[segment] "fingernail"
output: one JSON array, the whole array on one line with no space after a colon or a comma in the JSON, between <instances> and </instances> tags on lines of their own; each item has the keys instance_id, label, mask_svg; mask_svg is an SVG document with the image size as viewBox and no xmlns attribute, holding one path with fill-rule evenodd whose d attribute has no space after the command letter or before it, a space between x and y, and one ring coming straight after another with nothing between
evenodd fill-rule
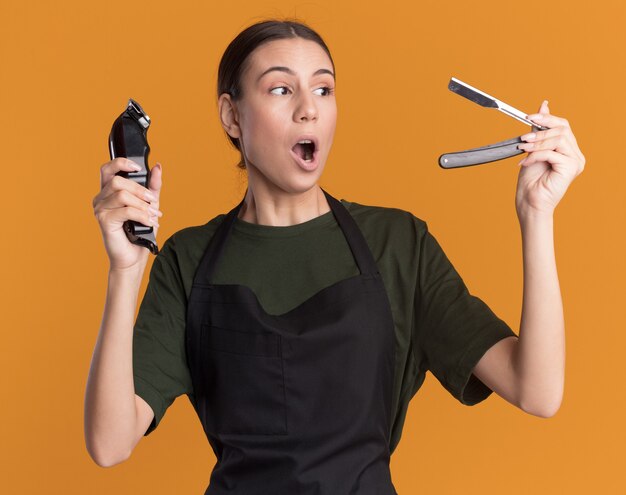
<instances>
[{"instance_id":1,"label":"fingernail","mask_svg":"<svg viewBox=\"0 0 626 495\"><path fill-rule=\"evenodd\" d=\"M518 166L522 166L526 160L526 158L522 159L518 164Z\"/></svg>"},{"instance_id":2,"label":"fingernail","mask_svg":"<svg viewBox=\"0 0 626 495\"><path fill-rule=\"evenodd\" d=\"M531 141L535 139L536 138L536 134L534 133L529 133L522 136L521 137L522 140L525 141Z\"/></svg>"},{"instance_id":3,"label":"fingernail","mask_svg":"<svg viewBox=\"0 0 626 495\"><path fill-rule=\"evenodd\" d=\"M131 162L130 167L137 171L143 170L142 169L142 167L136 163L135 162Z\"/></svg>"},{"instance_id":4,"label":"fingernail","mask_svg":"<svg viewBox=\"0 0 626 495\"><path fill-rule=\"evenodd\" d=\"M144 194L145 199L150 202L156 201L156 197L148 190L146 190Z\"/></svg>"},{"instance_id":5,"label":"fingernail","mask_svg":"<svg viewBox=\"0 0 626 495\"><path fill-rule=\"evenodd\" d=\"M148 211L150 212L152 216L156 216L158 214L158 210L155 208L151 206L148 206Z\"/></svg>"},{"instance_id":6,"label":"fingernail","mask_svg":"<svg viewBox=\"0 0 626 495\"><path fill-rule=\"evenodd\" d=\"M542 115L544 114L538 114L534 117L530 119L534 121L538 120L542 120L544 116Z\"/></svg>"}]
</instances>

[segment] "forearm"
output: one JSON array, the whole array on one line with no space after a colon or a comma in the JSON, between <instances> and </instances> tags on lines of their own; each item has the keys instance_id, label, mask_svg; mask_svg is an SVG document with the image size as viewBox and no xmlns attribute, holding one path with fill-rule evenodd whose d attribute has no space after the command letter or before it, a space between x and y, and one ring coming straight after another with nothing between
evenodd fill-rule
<instances>
[{"instance_id":1,"label":"forearm","mask_svg":"<svg viewBox=\"0 0 626 495\"><path fill-rule=\"evenodd\" d=\"M94 460L100 465L110 465L123 461L130 449L135 430L136 412L132 360L132 340L135 312L143 271L137 270L130 272L109 271L106 301L102 322L92 358L85 396L85 437L88 451Z\"/></svg>"},{"instance_id":2,"label":"forearm","mask_svg":"<svg viewBox=\"0 0 626 495\"><path fill-rule=\"evenodd\" d=\"M521 406L525 411L542 416L552 416L558 409L562 399L564 383L565 349L564 320L562 302L557 272L554 248L553 215L530 215L521 218L520 223L522 234L524 281L522 313L518 344L514 364L519 381L520 399Z\"/></svg>"}]
</instances>

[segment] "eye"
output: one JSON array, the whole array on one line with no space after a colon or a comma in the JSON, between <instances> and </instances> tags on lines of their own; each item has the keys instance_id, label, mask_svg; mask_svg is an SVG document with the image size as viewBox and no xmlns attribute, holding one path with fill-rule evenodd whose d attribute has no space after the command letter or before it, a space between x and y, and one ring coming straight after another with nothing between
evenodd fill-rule
<instances>
[{"instance_id":1,"label":"eye","mask_svg":"<svg viewBox=\"0 0 626 495\"><path fill-rule=\"evenodd\" d=\"M329 96L334 93L334 89L330 87L322 87L315 90L324 90L325 92L326 93L320 96Z\"/></svg>"},{"instance_id":2,"label":"eye","mask_svg":"<svg viewBox=\"0 0 626 495\"><path fill-rule=\"evenodd\" d=\"M276 93L273 91L278 90L284 89L288 91L289 91L288 87L286 86L279 86L281 87L276 87L271 89L270 92L274 94L285 94L283 93Z\"/></svg>"}]
</instances>

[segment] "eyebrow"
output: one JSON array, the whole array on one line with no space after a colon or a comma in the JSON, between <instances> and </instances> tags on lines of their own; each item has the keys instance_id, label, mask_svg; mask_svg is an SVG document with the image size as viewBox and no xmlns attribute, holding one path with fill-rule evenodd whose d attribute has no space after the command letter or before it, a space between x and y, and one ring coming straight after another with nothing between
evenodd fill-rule
<instances>
[{"instance_id":1,"label":"eyebrow","mask_svg":"<svg viewBox=\"0 0 626 495\"><path fill-rule=\"evenodd\" d=\"M275 71L279 71L284 72L291 75L295 75L295 72L289 68L284 66L273 66L265 70L257 79L257 83L265 75L270 72ZM315 71L312 75L314 76L326 73L331 75L335 80L335 76L333 72L327 69L322 68Z\"/></svg>"}]
</instances>

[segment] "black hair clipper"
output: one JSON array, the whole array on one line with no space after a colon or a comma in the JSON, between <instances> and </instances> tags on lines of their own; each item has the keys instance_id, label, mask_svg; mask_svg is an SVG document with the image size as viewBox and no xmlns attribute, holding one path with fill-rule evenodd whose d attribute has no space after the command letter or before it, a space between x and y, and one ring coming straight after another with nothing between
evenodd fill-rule
<instances>
[{"instance_id":1,"label":"black hair clipper","mask_svg":"<svg viewBox=\"0 0 626 495\"><path fill-rule=\"evenodd\" d=\"M150 118L136 101L129 99L126 110L114 121L109 137L109 148L111 160L117 157L128 158L143 168L139 171L135 172L120 171L115 174L134 181L147 188L150 180L150 171L148 167L147 160L150 149L146 135L150 122ZM132 220L127 220L123 225L127 237L131 243L148 248L152 254L158 254L158 249L153 228Z\"/></svg>"}]
</instances>

